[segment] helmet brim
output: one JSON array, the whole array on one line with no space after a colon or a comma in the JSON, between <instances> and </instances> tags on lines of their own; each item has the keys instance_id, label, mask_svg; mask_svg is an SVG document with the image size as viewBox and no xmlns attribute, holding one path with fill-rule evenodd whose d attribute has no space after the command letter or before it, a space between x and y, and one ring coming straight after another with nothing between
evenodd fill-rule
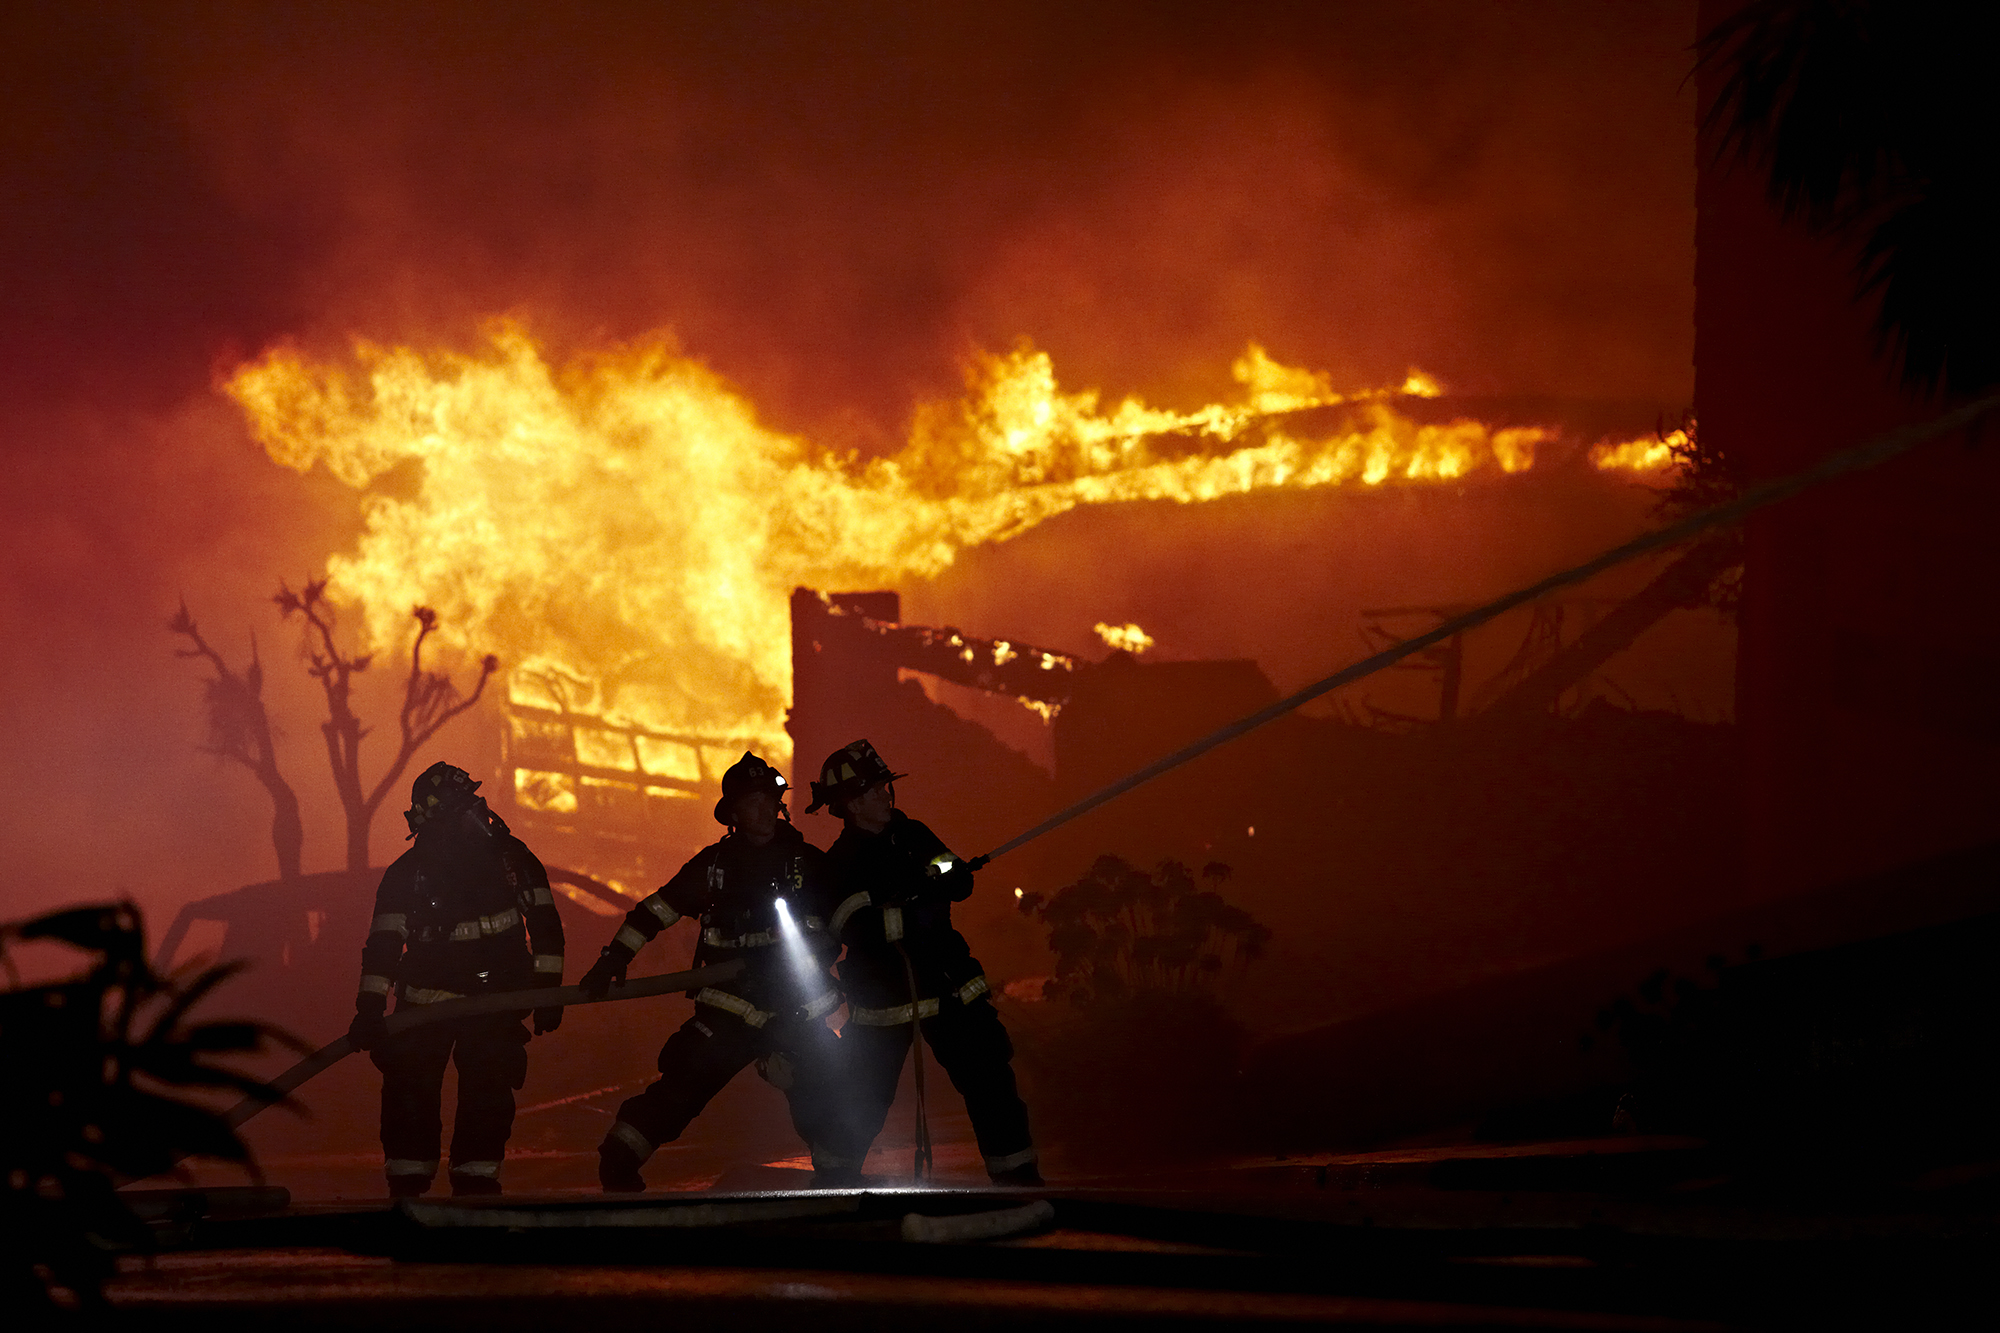
<instances>
[{"instance_id":1,"label":"helmet brim","mask_svg":"<svg viewBox=\"0 0 2000 1333\"><path fill-rule=\"evenodd\" d=\"M426 770L413 786L411 807L403 813L411 831L405 841L413 839L426 827L434 827L437 821L462 810L471 808L485 799L477 795L484 782L472 778L463 770L455 770L466 779L464 784L456 786L451 794L454 799L447 803L440 802L436 811L427 810L419 797L423 779L431 770Z\"/></svg>"},{"instance_id":2,"label":"helmet brim","mask_svg":"<svg viewBox=\"0 0 2000 1333\"><path fill-rule=\"evenodd\" d=\"M728 816L728 808L735 800L752 793L740 792L732 796L726 795L718 799L713 811L714 821L727 827L733 827L733 822ZM773 787L769 789L776 797L782 809L787 795L791 789L788 784L782 787Z\"/></svg>"},{"instance_id":3,"label":"helmet brim","mask_svg":"<svg viewBox=\"0 0 2000 1333\"><path fill-rule=\"evenodd\" d=\"M814 801L804 812L810 814L836 803L843 803L865 793L870 788L906 778L909 774L892 772L870 781L850 794L829 789L818 783L812 783Z\"/></svg>"}]
</instances>

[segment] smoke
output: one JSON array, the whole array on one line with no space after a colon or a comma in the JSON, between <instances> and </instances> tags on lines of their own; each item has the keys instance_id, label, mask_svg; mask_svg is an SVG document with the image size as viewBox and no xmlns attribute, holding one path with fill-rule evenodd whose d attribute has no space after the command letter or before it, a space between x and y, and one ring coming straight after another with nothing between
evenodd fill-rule
<instances>
[{"instance_id":1,"label":"smoke","mask_svg":"<svg viewBox=\"0 0 2000 1333\"><path fill-rule=\"evenodd\" d=\"M262 795L248 777L200 758L197 678L159 626L184 592L210 634L242 655L257 630L290 771L308 805L308 866L333 865L339 842L310 693L267 598L277 579L314 571L358 532L357 499L322 476L296 477L267 463L213 389L218 374L276 340L341 354L352 337L472 347L481 317L518 313L560 353L668 328L782 429L875 453L899 443L914 403L956 394L967 352L1033 337L1071 383L1172 403L1208 400L1247 340L1353 385L1393 382L1419 364L1455 390L1636 399L1675 409L1691 396L1692 103L1681 89L1693 6L1402 4L1345 5L529 5L182 6L19 6L8 12L0 142L10 185L0 206L7 288L0 334L0 520L5 846L17 869L10 907L20 912L125 885L159 907L269 874ZM1196 534L1203 545L1231 541L1224 515ZM1079 623L1141 609L1090 604Z\"/></svg>"},{"instance_id":2,"label":"smoke","mask_svg":"<svg viewBox=\"0 0 2000 1333\"><path fill-rule=\"evenodd\" d=\"M310 217L323 238L292 278L299 337L464 340L477 317L514 309L582 341L670 326L785 426L821 433L845 415L892 439L914 399L953 392L965 348L1036 336L1074 376L1112 391L1208 388L1166 382L1224 367L1253 330L1278 352L1364 383L1392 382L1415 360L1461 391L1686 398L1690 310L1689 108L1676 91L1690 16L1682 5L1613 16L1592 5L1553 6L1532 18L1452 5L1275 6L1227 20L1198 7L1029 5L950 15L910 6L601 6L558 16L542 6L431 6L190 25L146 43L213 186L240 215L270 226Z\"/></svg>"}]
</instances>

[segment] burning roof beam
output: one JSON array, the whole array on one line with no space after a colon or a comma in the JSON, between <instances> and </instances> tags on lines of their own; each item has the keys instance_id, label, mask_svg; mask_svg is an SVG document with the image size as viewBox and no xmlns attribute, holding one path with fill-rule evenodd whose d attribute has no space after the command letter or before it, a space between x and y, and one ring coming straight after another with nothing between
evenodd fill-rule
<instances>
[{"instance_id":1,"label":"burning roof beam","mask_svg":"<svg viewBox=\"0 0 2000 1333\"><path fill-rule=\"evenodd\" d=\"M845 652L860 654L981 690L1059 707L1070 698L1076 671L1084 664L1071 656L1015 640L979 638L950 627L931 627L878 620L827 598L825 622L816 627L818 633L836 638Z\"/></svg>"}]
</instances>

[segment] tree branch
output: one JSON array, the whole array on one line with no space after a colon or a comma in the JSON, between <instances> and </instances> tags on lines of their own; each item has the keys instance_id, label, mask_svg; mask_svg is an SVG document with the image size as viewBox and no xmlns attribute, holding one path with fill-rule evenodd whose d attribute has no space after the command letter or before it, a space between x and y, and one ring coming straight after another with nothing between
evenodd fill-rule
<instances>
[{"instance_id":1,"label":"tree branch","mask_svg":"<svg viewBox=\"0 0 2000 1333\"><path fill-rule=\"evenodd\" d=\"M435 631L439 619L434 609L416 605L411 612L419 627L412 648L403 704L399 716L401 739L397 756L366 800L370 811L377 809L416 752L450 721L476 705L499 664L498 657L489 653L482 658L480 675L471 694L461 697L447 675L424 670L421 658L424 641Z\"/></svg>"},{"instance_id":2,"label":"tree branch","mask_svg":"<svg viewBox=\"0 0 2000 1333\"><path fill-rule=\"evenodd\" d=\"M278 767L272 728L261 697L262 671L253 635L251 664L238 675L202 635L184 600L166 626L171 632L189 640L193 647L175 650L177 656L205 660L215 674L203 683L210 741L202 750L234 761L249 769L266 789L274 804L272 835L281 879L296 879L301 872L302 825L297 798Z\"/></svg>"},{"instance_id":3,"label":"tree branch","mask_svg":"<svg viewBox=\"0 0 2000 1333\"><path fill-rule=\"evenodd\" d=\"M410 668L398 717L400 744L383 774L373 787L364 790L360 770L360 744L370 733L353 710L351 699L352 676L368 669L373 654L348 657L341 653L335 635L335 619L325 596L327 581L308 579L297 593L284 583L273 600L287 618L298 613L306 624L304 650L310 675L320 682L327 701L328 717L321 725L331 769L347 820L347 857L350 870L367 866L369 831L375 814L418 750L450 721L476 704L500 662L490 653L483 658L480 678L470 695L461 698L447 675L425 670L422 664L423 645L439 625L435 610L418 605L411 612L419 627L410 652Z\"/></svg>"}]
</instances>

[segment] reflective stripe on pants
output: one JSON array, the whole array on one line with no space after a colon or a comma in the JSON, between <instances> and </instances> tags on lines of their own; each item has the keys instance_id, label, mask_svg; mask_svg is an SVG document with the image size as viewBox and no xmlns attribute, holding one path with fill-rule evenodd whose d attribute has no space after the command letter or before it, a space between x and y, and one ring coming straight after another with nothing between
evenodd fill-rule
<instances>
[{"instance_id":1,"label":"reflective stripe on pants","mask_svg":"<svg viewBox=\"0 0 2000 1333\"><path fill-rule=\"evenodd\" d=\"M790 1086L784 1089L795 1130L817 1158L826 1154L857 1161L865 1159L866 1143L858 1140L849 1114L844 1044L819 1021L778 1019L757 1027L712 1008L700 1009L670 1037L657 1058L661 1078L619 1106L611 1135L645 1159L656 1146L675 1141L707 1104L741 1070L757 1059L782 1053L791 1069Z\"/></svg>"},{"instance_id":2,"label":"reflective stripe on pants","mask_svg":"<svg viewBox=\"0 0 2000 1333\"><path fill-rule=\"evenodd\" d=\"M655 1145L630 1124L621 1120L615 1123L607 1135L607 1142L614 1140L621 1143L632 1151L642 1165L655 1152Z\"/></svg>"},{"instance_id":3,"label":"reflective stripe on pants","mask_svg":"<svg viewBox=\"0 0 2000 1333\"><path fill-rule=\"evenodd\" d=\"M998 1013L991 1004L946 1005L936 1015L924 1018L920 1027L931 1052L963 1099L983 1157L994 1161L1033 1151L1027 1109L1020 1098L1011 1066L1012 1046ZM857 1024L843 1029L839 1050L850 1076L857 1128L871 1144L884 1125L912 1044L907 1017L900 1026Z\"/></svg>"}]
</instances>

